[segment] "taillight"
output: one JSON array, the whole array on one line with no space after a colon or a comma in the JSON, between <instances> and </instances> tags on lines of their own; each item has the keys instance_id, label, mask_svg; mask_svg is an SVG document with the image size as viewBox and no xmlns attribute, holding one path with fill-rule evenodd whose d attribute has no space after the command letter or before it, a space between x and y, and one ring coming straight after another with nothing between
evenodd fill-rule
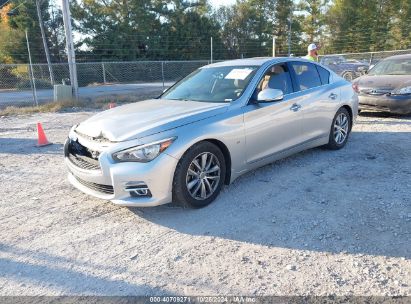
<instances>
[{"instance_id":1,"label":"taillight","mask_svg":"<svg viewBox=\"0 0 411 304\"><path fill-rule=\"evenodd\" d=\"M352 86L353 90L357 93L361 93L360 92L358 84L354 84L353 82Z\"/></svg>"}]
</instances>

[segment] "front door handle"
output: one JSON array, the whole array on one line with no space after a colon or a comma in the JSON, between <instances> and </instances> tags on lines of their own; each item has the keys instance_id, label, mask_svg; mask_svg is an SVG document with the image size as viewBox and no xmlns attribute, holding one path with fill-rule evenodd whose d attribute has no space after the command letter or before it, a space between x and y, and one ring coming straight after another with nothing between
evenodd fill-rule
<instances>
[{"instance_id":1,"label":"front door handle","mask_svg":"<svg viewBox=\"0 0 411 304\"><path fill-rule=\"evenodd\" d=\"M330 99L334 100L339 96L337 94L333 93L332 92L329 96Z\"/></svg>"},{"instance_id":2,"label":"front door handle","mask_svg":"<svg viewBox=\"0 0 411 304\"><path fill-rule=\"evenodd\" d=\"M301 107L301 105L294 103L296 104L294 104L290 107L290 111L291 110L295 112L299 111Z\"/></svg>"}]
</instances>

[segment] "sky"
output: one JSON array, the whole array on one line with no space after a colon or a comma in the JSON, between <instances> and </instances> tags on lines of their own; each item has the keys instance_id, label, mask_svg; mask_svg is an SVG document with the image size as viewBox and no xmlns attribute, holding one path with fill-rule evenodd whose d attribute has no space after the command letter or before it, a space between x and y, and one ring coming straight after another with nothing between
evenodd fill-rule
<instances>
[{"instance_id":1,"label":"sky","mask_svg":"<svg viewBox=\"0 0 411 304\"><path fill-rule=\"evenodd\" d=\"M212 6L213 6L217 8L224 5L231 5L237 2L235 1L237 0L209 0Z\"/></svg>"}]
</instances>

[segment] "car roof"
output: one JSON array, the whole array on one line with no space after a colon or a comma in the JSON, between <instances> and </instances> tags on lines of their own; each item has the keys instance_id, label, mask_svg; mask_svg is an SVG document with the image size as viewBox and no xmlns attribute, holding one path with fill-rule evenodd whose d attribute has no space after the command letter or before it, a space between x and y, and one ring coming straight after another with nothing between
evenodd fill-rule
<instances>
[{"instance_id":1,"label":"car roof","mask_svg":"<svg viewBox=\"0 0 411 304\"><path fill-rule=\"evenodd\" d=\"M384 58L384 60L387 59L411 59L411 54L402 54L400 55L396 55Z\"/></svg>"},{"instance_id":2,"label":"car roof","mask_svg":"<svg viewBox=\"0 0 411 304\"><path fill-rule=\"evenodd\" d=\"M207 67L213 67L234 66L260 66L274 58L268 57L254 57L256 58L237 59L218 62L211 64L207 65Z\"/></svg>"},{"instance_id":3,"label":"car roof","mask_svg":"<svg viewBox=\"0 0 411 304\"><path fill-rule=\"evenodd\" d=\"M261 66L266 63L269 62L273 63L280 62L284 62L292 60L293 61L297 60L298 61L305 61L305 62L309 61L303 58L295 57L253 57L255 58L238 59L218 62L205 66L204 68L218 67L231 66Z\"/></svg>"}]
</instances>

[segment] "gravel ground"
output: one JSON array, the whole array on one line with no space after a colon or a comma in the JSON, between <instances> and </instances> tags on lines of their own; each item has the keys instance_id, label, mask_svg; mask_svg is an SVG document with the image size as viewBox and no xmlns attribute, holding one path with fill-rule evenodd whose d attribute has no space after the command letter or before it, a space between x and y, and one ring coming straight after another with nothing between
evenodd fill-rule
<instances>
[{"instance_id":1,"label":"gravel ground","mask_svg":"<svg viewBox=\"0 0 411 304\"><path fill-rule=\"evenodd\" d=\"M92 114L83 112L0 118L0 295L145 295L149 294L190 295L240 294L247 295L411 295L411 117L388 117L381 115L360 116L347 146L339 151L329 151L318 148L307 151L244 175L225 189L213 204L199 211L167 206L142 209L123 208L81 193L67 183L61 147L71 126ZM40 120L54 145L35 149L35 124Z\"/></svg>"}]
</instances>

